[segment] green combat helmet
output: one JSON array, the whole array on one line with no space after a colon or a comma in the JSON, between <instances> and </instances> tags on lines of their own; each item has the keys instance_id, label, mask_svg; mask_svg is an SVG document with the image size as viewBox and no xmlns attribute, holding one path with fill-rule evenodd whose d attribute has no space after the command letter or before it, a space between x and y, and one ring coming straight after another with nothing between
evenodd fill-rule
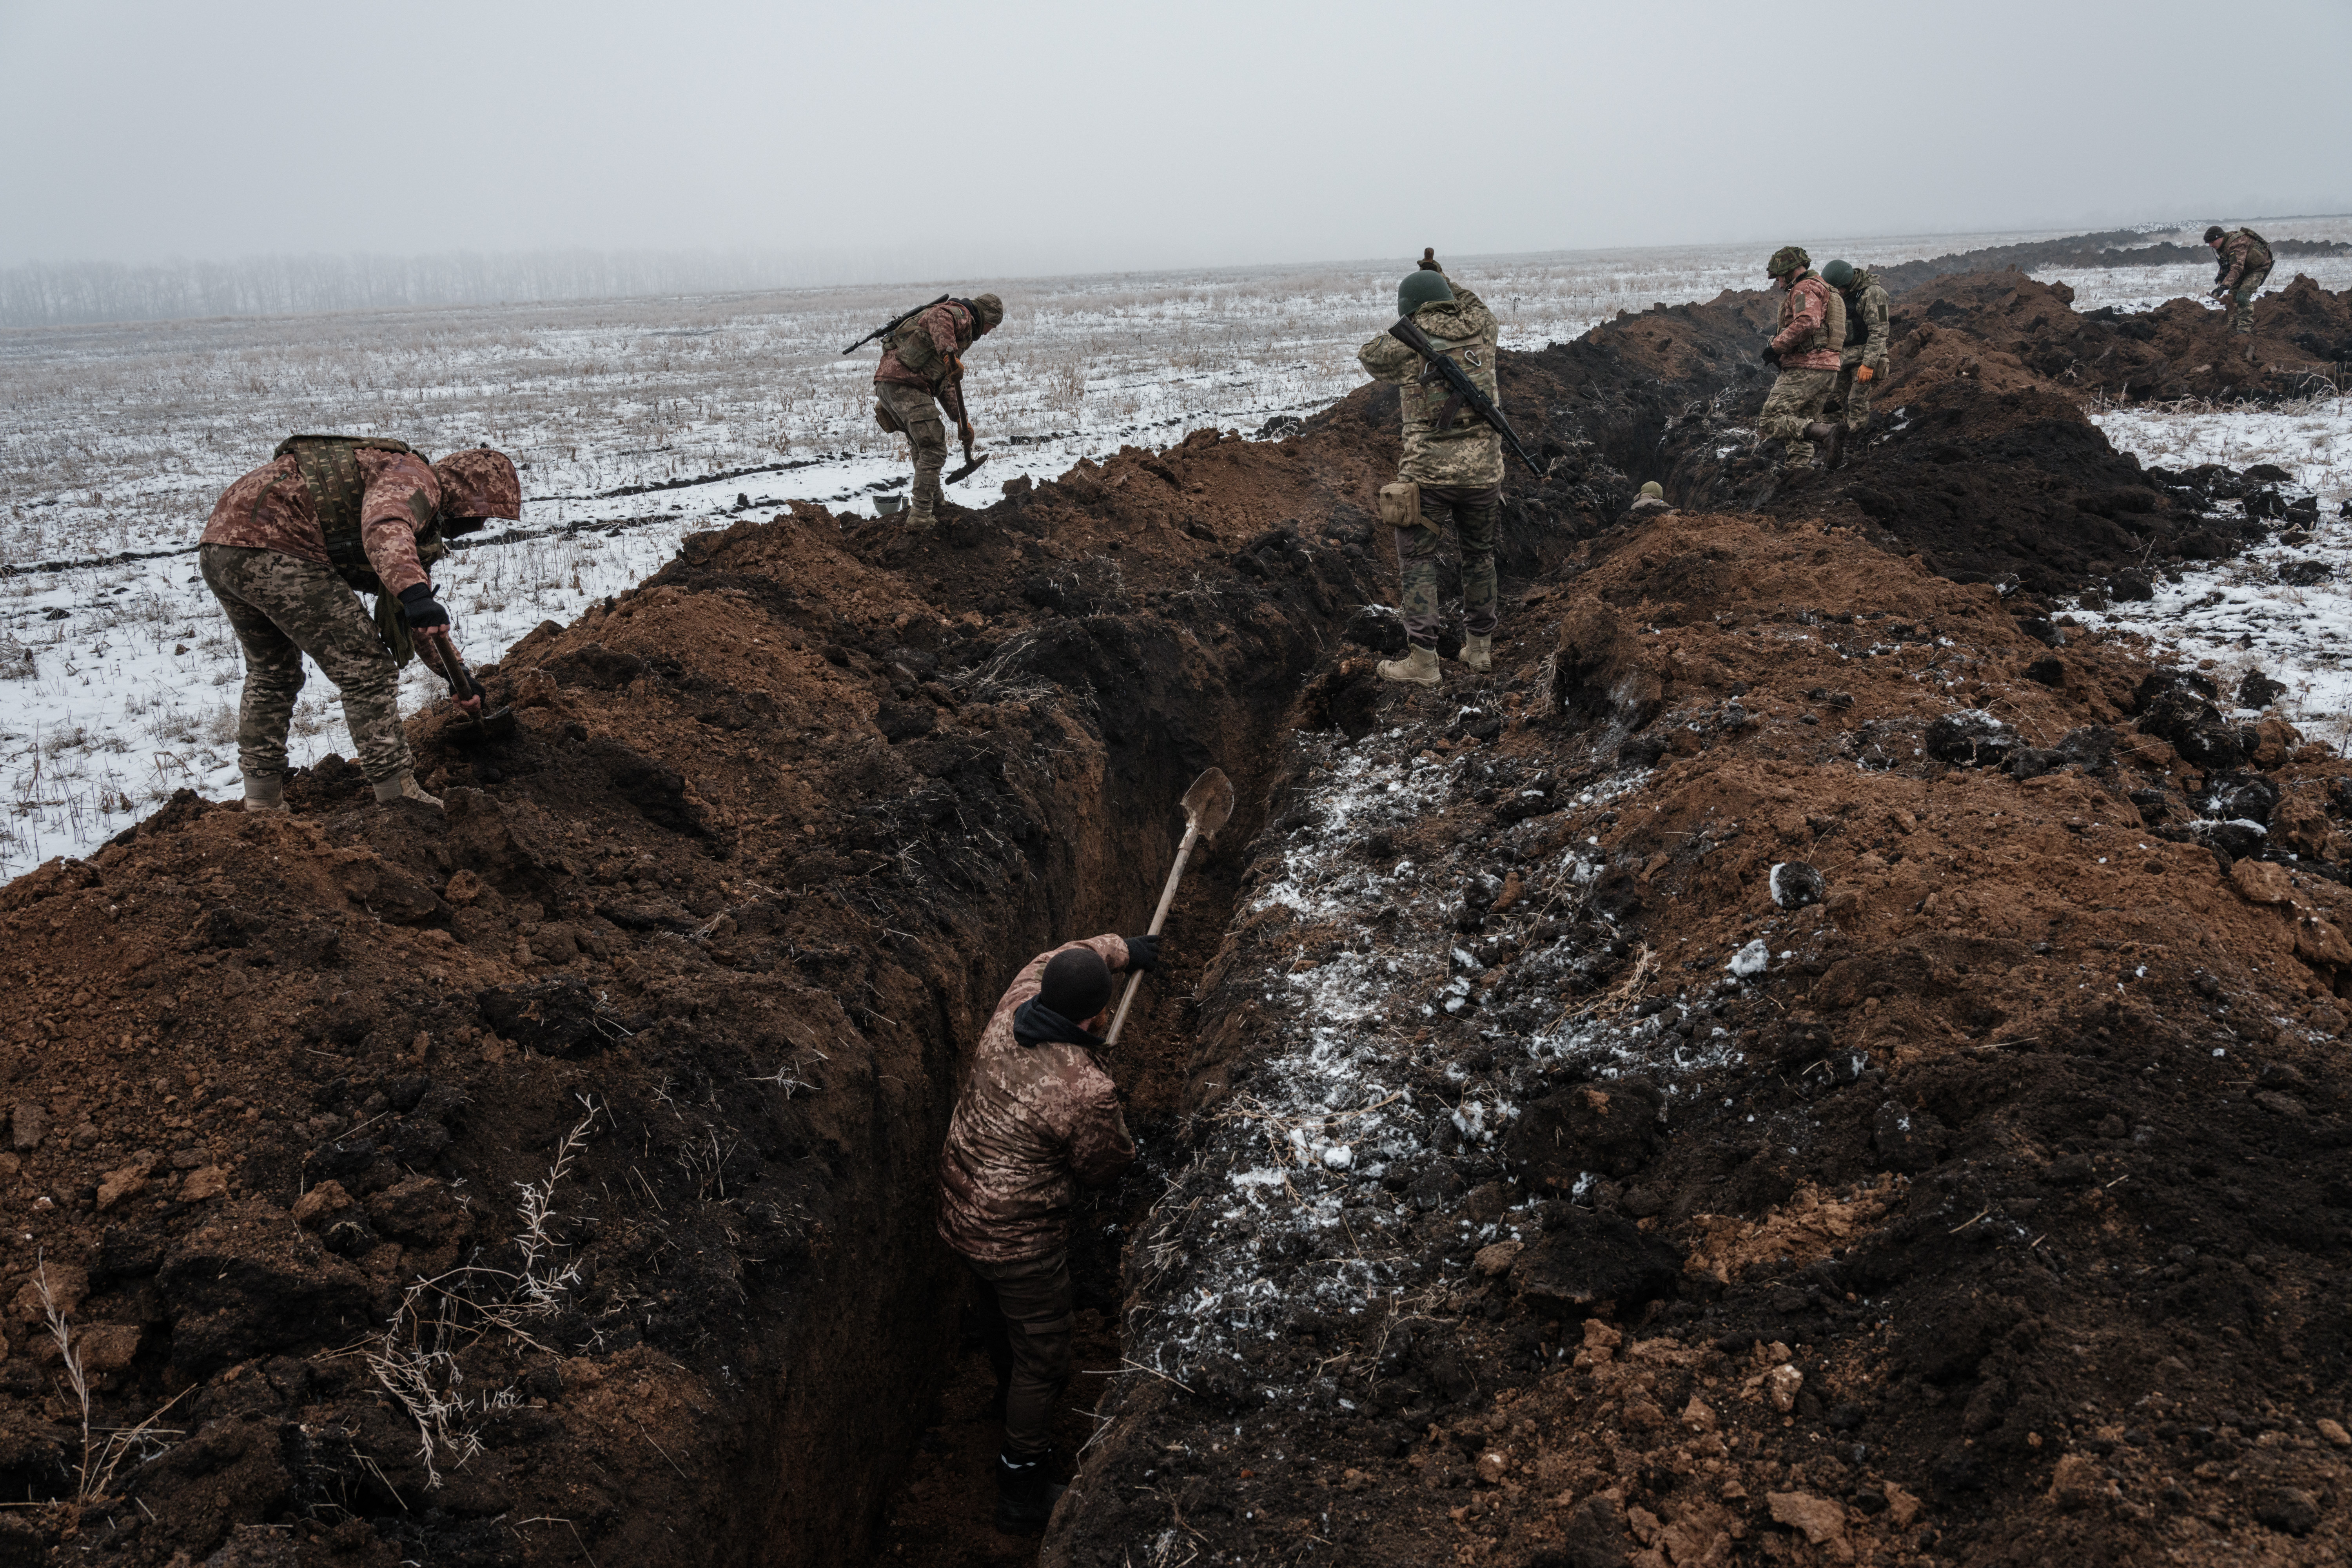
<instances>
[{"instance_id":1,"label":"green combat helmet","mask_svg":"<svg viewBox=\"0 0 2352 1568\"><path fill-rule=\"evenodd\" d=\"M1434 257L1433 247L1424 249L1424 254L1415 271L1408 275L1399 285L1399 316L1410 319L1419 308L1428 304L1452 300L1454 296Z\"/></svg>"},{"instance_id":2,"label":"green combat helmet","mask_svg":"<svg viewBox=\"0 0 2352 1568\"><path fill-rule=\"evenodd\" d=\"M1664 499L1663 488L1659 482L1654 480L1643 483L1638 494L1640 498Z\"/></svg>"},{"instance_id":3,"label":"green combat helmet","mask_svg":"<svg viewBox=\"0 0 2352 1568\"><path fill-rule=\"evenodd\" d=\"M1768 275L1776 278L1808 268L1811 265L1809 254L1801 246L1786 246L1774 252L1768 263Z\"/></svg>"},{"instance_id":4,"label":"green combat helmet","mask_svg":"<svg viewBox=\"0 0 2352 1568\"><path fill-rule=\"evenodd\" d=\"M1822 269L1822 277L1832 287L1842 290L1851 286L1856 275L1854 267L1842 259L1833 259Z\"/></svg>"}]
</instances>

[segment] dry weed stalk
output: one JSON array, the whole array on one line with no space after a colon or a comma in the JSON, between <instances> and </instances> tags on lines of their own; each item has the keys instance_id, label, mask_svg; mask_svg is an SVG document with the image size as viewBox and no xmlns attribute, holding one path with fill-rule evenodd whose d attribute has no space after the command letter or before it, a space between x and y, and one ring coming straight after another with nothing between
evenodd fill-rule
<instances>
[{"instance_id":1,"label":"dry weed stalk","mask_svg":"<svg viewBox=\"0 0 2352 1568\"><path fill-rule=\"evenodd\" d=\"M76 1514L106 1499L121 1461L134 1446L143 1448L155 1438L183 1435L177 1430L156 1427L155 1422L186 1394L176 1395L133 1427L101 1429L94 1453L90 1393L87 1371L77 1350L68 1315L57 1306L47 1278L45 1260L37 1253L36 1281L47 1331L58 1349L79 1409L80 1427L80 1459L76 1470L77 1487L72 1507ZM156 1457L170 1445L161 1445L148 1458Z\"/></svg>"}]
</instances>

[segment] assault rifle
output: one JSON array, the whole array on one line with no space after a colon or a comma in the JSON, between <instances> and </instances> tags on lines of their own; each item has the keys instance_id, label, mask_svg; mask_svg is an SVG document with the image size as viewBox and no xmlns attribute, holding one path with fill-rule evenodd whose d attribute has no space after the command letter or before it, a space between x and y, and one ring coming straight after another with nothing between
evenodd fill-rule
<instances>
[{"instance_id":1,"label":"assault rifle","mask_svg":"<svg viewBox=\"0 0 2352 1568\"><path fill-rule=\"evenodd\" d=\"M1527 467L1540 478L1547 470L1532 457L1500 410L1475 383L1465 370L1446 353L1442 352L1408 317L1394 323L1388 332L1428 361L1419 380L1425 383L1433 378L1444 379L1452 393L1441 409L1438 423L1441 429L1452 426L1465 404L1495 431Z\"/></svg>"},{"instance_id":2,"label":"assault rifle","mask_svg":"<svg viewBox=\"0 0 2352 1568\"><path fill-rule=\"evenodd\" d=\"M910 319L938 305L948 302L953 296L942 293L938 298L908 310L845 349L842 352L845 356L876 339L885 337Z\"/></svg>"}]
</instances>

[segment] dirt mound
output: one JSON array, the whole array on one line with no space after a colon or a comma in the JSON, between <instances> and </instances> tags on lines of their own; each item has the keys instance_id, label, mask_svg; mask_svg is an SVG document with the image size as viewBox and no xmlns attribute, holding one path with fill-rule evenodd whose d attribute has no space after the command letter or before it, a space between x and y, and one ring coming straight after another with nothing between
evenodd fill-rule
<instances>
[{"instance_id":1,"label":"dirt mound","mask_svg":"<svg viewBox=\"0 0 2352 1568\"><path fill-rule=\"evenodd\" d=\"M1131 1363L1045 1562L1116 1565L1152 1541L1242 1562L1313 1551L1351 1563L2041 1562L2320 1562L2342 1492L2347 1337L2330 1301L2352 1249L2341 1164L2352 1121L2337 1045L2352 977L2336 758L2271 722L2231 756L2235 779L2182 761L2151 696L2175 685L2126 640L2078 638L2054 657L1985 585L1960 586L1815 524L1688 516L1609 539L1565 588L1538 587L1504 623L1496 679L1429 695L1383 693L1363 737L1302 733L1202 998L1188 1167L1138 1228L1126 1313ZM2269 859L2227 862L2191 822L2250 797L2297 803ZM1359 656L1340 655L1320 683L1365 680Z\"/></svg>"},{"instance_id":2,"label":"dirt mound","mask_svg":"<svg viewBox=\"0 0 2352 1568\"><path fill-rule=\"evenodd\" d=\"M2121 230L1990 247L1911 261L1874 269L1890 291L1906 292L1944 277L1969 273L2045 271L2057 268L2099 268L2173 265L2212 266L2215 254L2205 245L2148 244L2137 231ZM2352 244L2283 237L2268 240L2275 257L2284 262L2299 256L2337 256L2352 253Z\"/></svg>"}]
</instances>

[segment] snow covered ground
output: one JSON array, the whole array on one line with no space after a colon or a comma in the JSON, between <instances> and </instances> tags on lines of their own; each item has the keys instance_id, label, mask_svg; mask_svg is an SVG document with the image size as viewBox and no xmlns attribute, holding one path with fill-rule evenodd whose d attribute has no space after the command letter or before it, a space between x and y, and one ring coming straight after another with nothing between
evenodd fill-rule
<instances>
[{"instance_id":1,"label":"snow covered ground","mask_svg":"<svg viewBox=\"0 0 2352 1568\"><path fill-rule=\"evenodd\" d=\"M2340 512L2352 492L2352 397L2313 400L2294 411L2116 411L2094 416L2114 444L2150 464L2179 470L2207 462L2242 468L2266 462L2289 472L2283 495L2318 495L2321 517L2303 542L2288 543L2279 537L2229 561L2183 573L2178 582L2159 579L2151 601L2116 605L2105 612L2077 612L2086 622L2142 632L2178 650L2184 660L2204 668L2226 695L2234 695L2245 674L2256 671L2287 686L2275 706L2310 738L2352 747L2352 519Z\"/></svg>"},{"instance_id":2,"label":"snow covered ground","mask_svg":"<svg viewBox=\"0 0 2352 1568\"><path fill-rule=\"evenodd\" d=\"M902 446L869 417L873 348L845 358L840 347L937 290L862 288L269 319L241 319L0 333L0 878L58 853L84 853L184 786L217 797L236 791L233 736L242 660L195 570L191 544L218 492L295 430L391 434L435 453L486 443L512 454L524 471L524 538L476 540L436 574L465 646L485 663L543 620L563 621L659 568L683 536L806 498L858 519L906 486ZM1387 323L1403 261L965 284L1003 295L1008 321L970 357L969 394L990 463L952 495L978 506L1016 476L1053 476L1125 444L1162 445L1203 424L1252 432L1277 414L1311 413L1360 384L1355 349ZM1748 246L1445 260L1496 311L1517 347L1571 338L1611 316L1756 285L1765 252ZM1810 242L1817 253L1879 263L2036 236L2002 234ZM314 671L292 737L299 764L352 748L331 689ZM2295 469L2324 437L2337 486L2348 445L2335 426L2264 425L2244 450L2304 444L2271 459ZM411 711L437 695L434 677L412 665L403 693ZM2210 428L2177 421L2131 430L2149 443Z\"/></svg>"}]
</instances>

